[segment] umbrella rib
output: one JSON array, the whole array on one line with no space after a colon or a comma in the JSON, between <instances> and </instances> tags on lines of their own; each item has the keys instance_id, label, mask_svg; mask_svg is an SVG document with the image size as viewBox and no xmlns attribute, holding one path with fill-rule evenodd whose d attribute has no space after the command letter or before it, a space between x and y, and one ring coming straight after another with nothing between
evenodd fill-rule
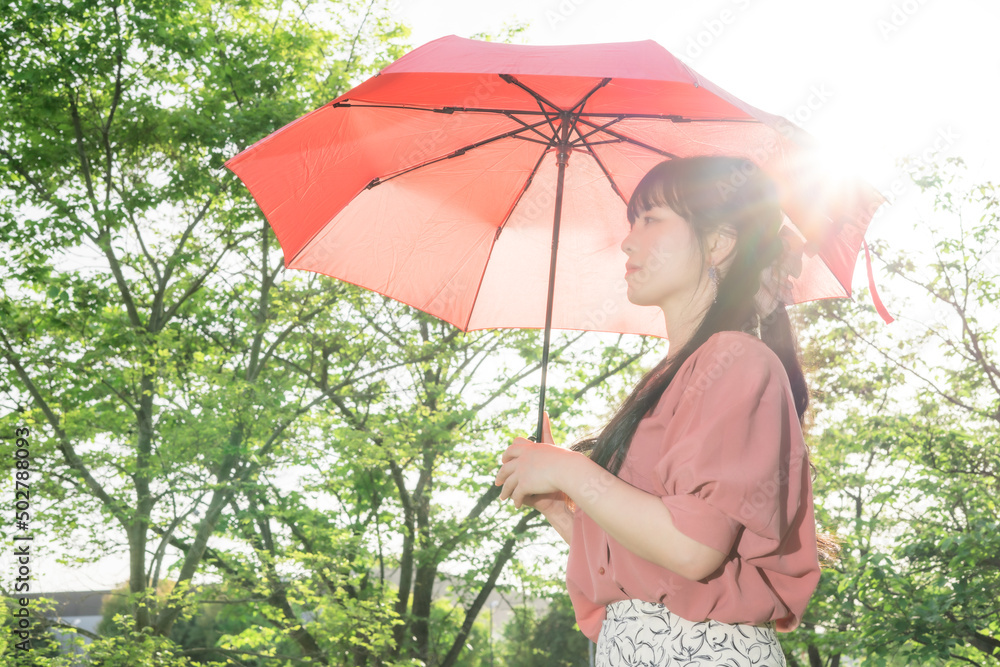
<instances>
[{"instance_id":1,"label":"umbrella rib","mask_svg":"<svg viewBox=\"0 0 1000 667\"><path fill-rule=\"evenodd\" d=\"M541 111L546 112L542 105L543 100L547 104L554 109L559 109L559 118L564 122L569 120L572 124L572 128L576 129L579 116L588 99L601 88L607 85L611 80L611 78L605 77L588 92L575 104L567 111L561 110L542 96L521 83L511 76L507 75L499 75L506 80L520 87L534 97L538 103ZM549 114L546 114L553 133L550 142L554 142L559 133L552 122ZM549 145L555 145L555 142Z\"/></svg>"},{"instance_id":2,"label":"umbrella rib","mask_svg":"<svg viewBox=\"0 0 1000 667\"><path fill-rule=\"evenodd\" d=\"M498 74L499 78L512 85L519 87L530 95L538 105L540 111L545 117L550 127L553 137L558 136L558 131L553 123L553 115L544 108L543 102L558 111L559 107L550 102L535 91L531 90L512 76L507 74Z\"/></svg>"},{"instance_id":3,"label":"umbrella rib","mask_svg":"<svg viewBox=\"0 0 1000 667\"><path fill-rule=\"evenodd\" d=\"M632 144L666 157L673 159L677 158L678 156L669 152L619 133L605 128L604 132L624 142ZM582 122L592 127L596 127L593 123L581 118Z\"/></svg>"},{"instance_id":4,"label":"umbrella rib","mask_svg":"<svg viewBox=\"0 0 1000 667\"><path fill-rule=\"evenodd\" d=\"M559 133L555 126L553 122L553 116L545 111L541 101L536 98L536 102L538 105L540 110L544 115L552 133L551 138L554 139Z\"/></svg>"},{"instance_id":5,"label":"umbrella rib","mask_svg":"<svg viewBox=\"0 0 1000 667\"><path fill-rule=\"evenodd\" d=\"M371 103L357 103L346 101L332 104L331 107L344 108L361 108L394 109L410 111L418 111L450 115L456 112L471 112L504 114L515 113L531 115L548 115L546 111L522 110L513 111L509 109L493 108L463 107L452 106L436 107Z\"/></svg>"},{"instance_id":6,"label":"umbrella rib","mask_svg":"<svg viewBox=\"0 0 1000 667\"><path fill-rule=\"evenodd\" d=\"M549 147L556 146L551 139L546 140L542 140L520 135L516 135L511 137L512 138L526 141L530 142L535 143Z\"/></svg>"},{"instance_id":7,"label":"umbrella rib","mask_svg":"<svg viewBox=\"0 0 1000 667\"><path fill-rule=\"evenodd\" d=\"M547 151L542 151L538 159L525 180L523 187L514 200L497 229L494 241L494 244L512 213L532 183L534 178L537 174L539 166L547 153Z\"/></svg>"},{"instance_id":8,"label":"umbrella rib","mask_svg":"<svg viewBox=\"0 0 1000 667\"><path fill-rule=\"evenodd\" d=\"M581 135L578 129L578 135L582 141L585 141L587 137L602 131L606 128L625 119L625 115L619 115L607 123L599 127L596 127L591 131Z\"/></svg>"},{"instance_id":9,"label":"umbrella rib","mask_svg":"<svg viewBox=\"0 0 1000 667\"><path fill-rule=\"evenodd\" d=\"M623 194L610 173L597 154L593 151L591 143L587 141L585 137L578 134L581 142L588 152L593 158L607 179L615 193L621 198L624 203L628 204L628 201ZM599 142L603 143L607 142Z\"/></svg>"},{"instance_id":10,"label":"umbrella rib","mask_svg":"<svg viewBox=\"0 0 1000 667\"><path fill-rule=\"evenodd\" d=\"M538 111L526 110L515 111L502 109L495 109L460 107L451 107L433 108L392 105L364 104L354 104L347 102L339 102L332 106L343 107L387 109L393 109L451 114L455 112L486 113L501 114L520 124L526 129L534 132L546 140L546 145L551 145L551 140L549 136L537 130L537 128L547 123L555 134L557 131L552 124L552 115L543 109ZM518 117L518 115L544 116L545 120L531 125Z\"/></svg>"},{"instance_id":11,"label":"umbrella rib","mask_svg":"<svg viewBox=\"0 0 1000 667\"><path fill-rule=\"evenodd\" d=\"M525 128L534 132L544 139L547 145L551 145L552 138L536 129L538 127L544 124L544 122L537 123L533 125L530 125L516 116L515 113L522 113L520 112L506 112L505 115L512 120L523 125ZM527 140L531 140L526 137L518 137ZM549 123L549 124L551 128L551 123Z\"/></svg>"},{"instance_id":12,"label":"umbrella rib","mask_svg":"<svg viewBox=\"0 0 1000 667\"><path fill-rule=\"evenodd\" d=\"M626 116L630 119L668 120L672 122L679 123L723 122L726 123L753 123L760 124L761 121L751 118L746 119L738 118L690 118L673 114L651 114L633 113L629 112ZM619 113L601 112L580 113L580 117L590 117L594 118L611 117L619 117L623 115Z\"/></svg>"},{"instance_id":13,"label":"umbrella rib","mask_svg":"<svg viewBox=\"0 0 1000 667\"><path fill-rule=\"evenodd\" d=\"M375 177L365 188L370 189L375 186L406 174L410 172L436 163L445 160L463 155L468 151L499 140L507 138L513 138L542 143L536 140L525 137L519 135L527 129L533 129L539 125L544 125L545 121L541 121L532 127L521 128L499 135L494 136L457 149L450 153L410 167L385 177ZM547 141L543 145L550 145Z\"/></svg>"},{"instance_id":14,"label":"umbrella rib","mask_svg":"<svg viewBox=\"0 0 1000 667\"><path fill-rule=\"evenodd\" d=\"M615 144L624 143L624 140L616 138L614 139L609 139L597 141L592 141L587 143L587 145L592 145Z\"/></svg>"},{"instance_id":15,"label":"umbrella rib","mask_svg":"<svg viewBox=\"0 0 1000 667\"><path fill-rule=\"evenodd\" d=\"M542 106L542 103L546 104L552 109L556 111L562 111L562 109L557 105L551 102L539 93L529 88L516 79L514 76L507 74L499 74L498 76L503 80L522 89L534 98L541 108L542 113L549 115Z\"/></svg>"},{"instance_id":16,"label":"umbrella rib","mask_svg":"<svg viewBox=\"0 0 1000 667\"><path fill-rule=\"evenodd\" d=\"M514 111L507 109L447 106L434 108L427 107L400 105L355 103L348 101L332 103L331 107L395 109L411 111L419 111L443 114L451 114L458 112L508 114L515 113L525 115L542 115L548 117L553 117L551 113L542 108L537 111L527 109ZM752 123L761 124L758 120L751 118L690 118L673 114L652 114L630 113L626 115L629 119L654 120L667 120L677 123ZM608 112L581 112L577 114L580 118L620 118L623 114Z\"/></svg>"},{"instance_id":17,"label":"umbrella rib","mask_svg":"<svg viewBox=\"0 0 1000 667\"><path fill-rule=\"evenodd\" d=\"M542 151L527 177L521 190L515 198L497 229L484 265L484 269L471 304L468 317L466 321L464 329L468 330L471 320L472 314L475 308L485 275L485 269L489 264L489 260L496 245L498 239L511 214L514 211L533 181L534 178L542 161L547 153L547 151Z\"/></svg>"},{"instance_id":18,"label":"umbrella rib","mask_svg":"<svg viewBox=\"0 0 1000 667\"><path fill-rule=\"evenodd\" d=\"M597 92L601 88L607 85L611 81L611 77L605 77L596 85L576 104L570 109L570 112L577 116L582 113L582 109L591 96ZM579 108L578 113L573 111Z\"/></svg>"}]
</instances>

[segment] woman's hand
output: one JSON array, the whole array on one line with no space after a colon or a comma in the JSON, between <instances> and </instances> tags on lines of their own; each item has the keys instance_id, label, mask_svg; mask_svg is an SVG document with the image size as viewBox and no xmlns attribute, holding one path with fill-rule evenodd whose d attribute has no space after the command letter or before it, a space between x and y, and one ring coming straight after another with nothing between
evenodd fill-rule
<instances>
[{"instance_id":1,"label":"woman's hand","mask_svg":"<svg viewBox=\"0 0 1000 667\"><path fill-rule=\"evenodd\" d=\"M533 508L537 510L544 515L548 516L559 512L563 512L567 511L567 497L564 492L560 491L555 492L529 495L524 497L523 504Z\"/></svg>"},{"instance_id":2,"label":"woman's hand","mask_svg":"<svg viewBox=\"0 0 1000 667\"><path fill-rule=\"evenodd\" d=\"M543 413L542 443L536 443L524 438L516 438L513 443L503 454L501 467L494 483L503 486L500 497L501 501L511 497L518 509L524 503L544 513L557 508L559 504L565 505L565 497L559 485L560 473L568 463L579 455L554 445L547 413Z\"/></svg>"}]
</instances>

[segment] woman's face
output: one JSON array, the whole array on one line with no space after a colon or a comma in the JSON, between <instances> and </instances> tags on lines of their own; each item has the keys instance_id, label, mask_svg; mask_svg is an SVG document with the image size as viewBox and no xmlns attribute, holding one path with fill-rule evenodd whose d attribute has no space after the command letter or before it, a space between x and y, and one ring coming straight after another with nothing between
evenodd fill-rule
<instances>
[{"instance_id":1,"label":"woman's face","mask_svg":"<svg viewBox=\"0 0 1000 667\"><path fill-rule=\"evenodd\" d=\"M703 271L702 250L689 223L669 207L659 206L643 212L637 217L629 233L621 244L621 248L628 257L626 264L627 295L630 302L639 305L659 306L665 310L670 303L685 303L692 299Z\"/></svg>"}]
</instances>

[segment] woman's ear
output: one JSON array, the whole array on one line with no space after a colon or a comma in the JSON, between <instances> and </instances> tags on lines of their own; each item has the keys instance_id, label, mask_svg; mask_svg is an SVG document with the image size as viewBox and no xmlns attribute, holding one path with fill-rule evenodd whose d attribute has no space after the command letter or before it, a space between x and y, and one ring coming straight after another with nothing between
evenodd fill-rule
<instances>
[{"instance_id":1,"label":"woman's ear","mask_svg":"<svg viewBox=\"0 0 1000 667\"><path fill-rule=\"evenodd\" d=\"M708 259L717 266L725 264L735 248L737 237L737 233L734 227L726 225L710 233L706 239L706 249L708 253Z\"/></svg>"}]
</instances>

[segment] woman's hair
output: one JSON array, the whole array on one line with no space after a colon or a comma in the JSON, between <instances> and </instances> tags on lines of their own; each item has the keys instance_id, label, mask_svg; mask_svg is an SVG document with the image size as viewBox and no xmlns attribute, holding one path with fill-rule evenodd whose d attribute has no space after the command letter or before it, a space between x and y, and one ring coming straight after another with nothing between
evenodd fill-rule
<instances>
[{"instance_id":1,"label":"woman's hair","mask_svg":"<svg viewBox=\"0 0 1000 667\"><path fill-rule=\"evenodd\" d=\"M591 459L614 474L620 470L640 421L651 412L685 360L714 334L723 331L742 331L758 335L775 353L782 362L791 386L800 423L810 401L790 320L783 304L761 321L756 312L755 297L758 291L761 271L779 260L783 246L778 234L783 219L775 184L755 163L743 158L716 156L698 156L665 161L655 166L643 177L632 194L626 211L631 224L645 211L658 206L669 207L689 223L702 251L702 276L708 276L704 262L706 237L724 226L735 228L736 239L728 269L720 278L716 297L692 336L680 350L672 351L645 374L608 423L597 436L578 441L571 449L589 453ZM828 555L834 547L821 537L820 546L821 555Z\"/></svg>"}]
</instances>

